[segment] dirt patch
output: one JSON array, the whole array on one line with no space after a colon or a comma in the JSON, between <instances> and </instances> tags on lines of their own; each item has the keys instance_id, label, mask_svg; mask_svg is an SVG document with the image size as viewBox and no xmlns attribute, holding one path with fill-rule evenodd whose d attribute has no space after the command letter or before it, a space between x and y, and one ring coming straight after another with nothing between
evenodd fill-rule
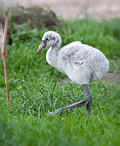
<instances>
[{"instance_id":1,"label":"dirt patch","mask_svg":"<svg viewBox=\"0 0 120 146\"><path fill-rule=\"evenodd\" d=\"M26 8L23 7L18 5L19 6L14 7L11 12L12 12L12 18L10 22L9 23L13 22L17 24L17 25L21 24L26 23L30 25L30 29L39 28L44 28L42 27L48 28L52 28L50 27L56 26L60 28L62 27L62 26L57 18L55 13L54 12L50 10L51 11L48 11L40 7L36 7Z\"/></svg>"},{"instance_id":2,"label":"dirt patch","mask_svg":"<svg viewBox=\"0 0 120 146\"><path fill-rule=\"evenodd\" d=\"M106 80L105 81L113 83L120 82L120 74L112 73L107 73L109 74L105 74L102 79L102 80Z\"/></svg>"},{"instance_id":3,"label":"dirt patch","mask_svg":"<svg viewBox=\"0 0 120 146\"><path fill-rule=\"evenodd\" d=\"M83 18L84 16L84 12L86 9L86 11L92 18L99 19L107 19L111 18L120 17L120 0L65 0L58 0L60 1L54 0L36 0L32 1L26 0L19 0L19 4L25 7L29 7L36 6L44 7L44 8L53 10L56 14L56 15L64 18L65 19Z\"/></svg>"}]
</instances>

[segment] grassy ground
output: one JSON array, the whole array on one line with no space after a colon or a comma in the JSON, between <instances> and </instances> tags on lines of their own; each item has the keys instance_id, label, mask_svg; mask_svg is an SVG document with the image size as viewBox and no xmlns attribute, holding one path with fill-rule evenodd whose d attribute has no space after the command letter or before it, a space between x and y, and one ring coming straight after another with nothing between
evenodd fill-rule
<instances>
[{"instance_id":1,"label":"grassy ground","mask_svg":"<svg viewBox=\"0 0 120 146\"><path fill-rule=\"evenodd\" d=\"M7 145L19 145L23 146L32 145L51 146L94 145L106 145L117 146L120 142L119 113L120 103L119 105L120 97L120 82L113 84L102 81L92 83L89 85L92 96L93 96L91 117L88 119L85 107L77 108L73 111L70 111L61 116L47 117L46 113L55 109L83 99L84 95L82 87L74 83L62 83L62 80L67 77L46 63L45 56L47 49L43 49L38 55L36 52L42 36L47 29L39 30L33 29L35 30L30 31L25 28L25 31L12 35L13 42L11 46L7 46L7 59L8 79L10 94L10 102L11 106L7 109L6 100L6 91L4 83L4 76L2 58L0 58L0 145L6 146ZM120 73L120 19L117 19L99 22L94 22L87 18L83 20L75 22L60 20L64 27L62 31L57 28L52 29L60 33L63 39L63 46L75 40L79 40L85 43L93 46L101 50L106 55L110 62L110 68L109 72L113 72Z\"/></svg>"}]
</instances>

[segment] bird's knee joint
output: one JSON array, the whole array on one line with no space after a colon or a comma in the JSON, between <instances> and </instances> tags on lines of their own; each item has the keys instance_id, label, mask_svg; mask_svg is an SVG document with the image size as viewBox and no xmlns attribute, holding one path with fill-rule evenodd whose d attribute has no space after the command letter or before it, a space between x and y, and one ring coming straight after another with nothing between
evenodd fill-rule
<instances>
[{"instance_id":1,"label":"bird's knee joint","mask_svg":"<svg viewBox=\"0 0 120 146\"><path fill-rule=\"evenodd\" d=\"M92 100L92 96L90 95L89 94L86 98L89 104Z\"/></svg>"},{"instance_id":2,"label":"bird's knee joint","mask_svg":"<svg viewBox=\"0 0 120 146\"><path fill-rule=\"evenodd\" d=\"M90 96L88 102L91 102L92 100L92 96Z\"/></svg>"}]
</instances>

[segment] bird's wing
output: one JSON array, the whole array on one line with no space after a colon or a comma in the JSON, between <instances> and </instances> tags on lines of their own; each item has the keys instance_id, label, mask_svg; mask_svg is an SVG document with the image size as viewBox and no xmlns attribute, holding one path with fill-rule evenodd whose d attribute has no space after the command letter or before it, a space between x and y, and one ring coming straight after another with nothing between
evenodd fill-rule
<instances>
[{"instance_id":1,"label":"bird's wing","mask_svg":"<svg viewBox=\"0 0 120 146\"><path fill-rule=\"evenodd\" d=\"M82 61L83 60L88 57L91 53L92 47L81 43L82 44L78 43L72 43L74 44L70 44L64 47L63 48L64 52L63 50L62 58L66 63L68 62L78 66L81 65Z\"/></svg>"}]
</instances>

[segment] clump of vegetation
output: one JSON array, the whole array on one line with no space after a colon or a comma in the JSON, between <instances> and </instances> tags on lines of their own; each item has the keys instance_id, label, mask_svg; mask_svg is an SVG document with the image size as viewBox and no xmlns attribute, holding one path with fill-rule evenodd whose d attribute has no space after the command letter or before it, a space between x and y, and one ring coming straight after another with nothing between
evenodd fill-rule
<instances>
[{"instance_id":1,"label":"clump of vegetation","mask_svg":"<svg viewBox=\"0 0 120 146\"><path fill-rule=\"evenodd\" d=\"M35 29L41 29L46 28L51 29L55 27L62 29L63 26L62 25L56 16L56 14L52 11L50 10L48 11L42 8L38 7L25 8L21 6L17 5L17 6L13 8L9 15L9 24L8 28L9 40L9 44L12 44L12 34L13 34L20 31L20 32L25 33L23 32L29 31ZM4 23L4 20L2 16L0 16L1 21Z\"/></svg>"},{"instance_id":2,"label":"clump of vegetation","mask_svg":"<svg viewBox=\"0 0 120 146\"><path fill-rule=\"evenodd\" d=\"M20 30L13 34L11 34L12 40L11 45L7 45L7 65L8 79L10 94L10 102L11 106L7 109L6 96L2 58L0 58L0 106L0 145L44 145L58 146L71 145L119 145L120 141L119 140L119 101L120 96L119 93L120 83L113 84L103 81L95 82L90 84L91 93L93 96L91 117L88 119L85 107L77 108L73 111L70 111L61 116L47 117L46 113L56 109L80 100L84 98L84 94L81 86L71 82L65 83L61 81L67 77L59 72L48 64L45 59L46 49L43 49L40 54L37 54L37 49L44 32L51 29L46 28L42 29L36 28L29 30L23 23L22 27L23 31ZM114 19L106 21L97 22L93 21L88 18L84 18L86 19L73 21L69 20L59 20L64 29L57 27L52 28L52 30L56 31L61 34L63 41L62 46L63 46L73 41L78 40L97 48L101 50L106 55L110 62L110 72L115 72L120 73L120 35L120 26L119 28L120 19ZM16 29L22 26L20 25L15 25Z\"/></svg>"}]
</instances>

